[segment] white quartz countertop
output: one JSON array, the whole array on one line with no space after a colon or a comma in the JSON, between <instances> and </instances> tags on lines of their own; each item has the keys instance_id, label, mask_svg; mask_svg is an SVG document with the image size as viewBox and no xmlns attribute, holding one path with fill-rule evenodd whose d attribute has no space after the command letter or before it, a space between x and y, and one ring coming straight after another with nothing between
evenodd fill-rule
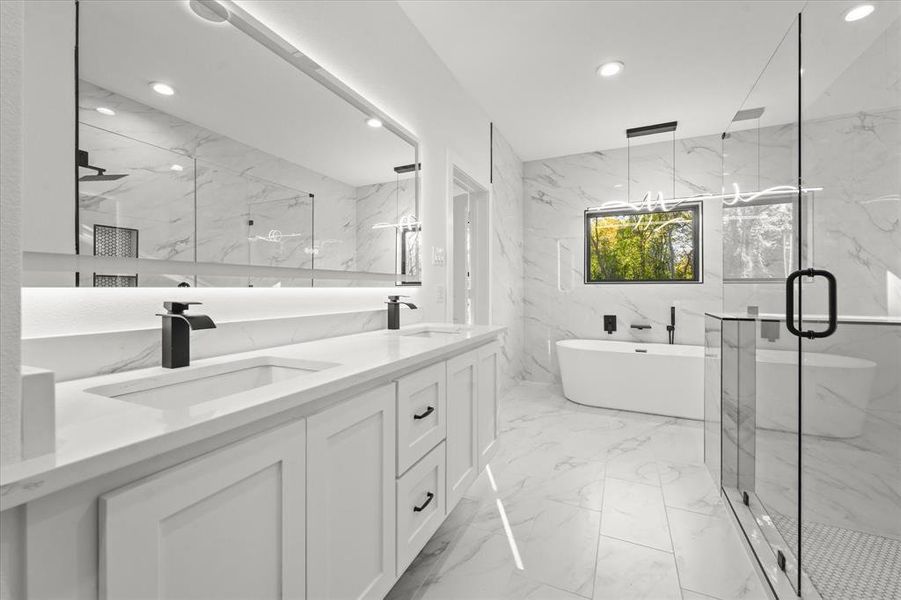
<instances>
[{"instance_id":1,"label":"white quartz countertop","mask_svg":"<svg viewBox=\"0 0 901 600\"><path fill-rule=\"evenodd\" d=\"M447 323L421 323L396 331L381 330L198 360L188 367L173 370L156 367L64 382L56 385L56 449L54 453L6 465L0 471L0 511L93 478L218 435L285 413L286 420L309 416L344 398L341 393L388 381L402 373L489 342L504 332L502 327L478 326L462 328L462 332L431 337L403 335L431 328L449 328ZM160 376L255 357L271 357L333 363L339 364L292 381L284 381L203 403L166 410L99 395L85 390L148 377Z\"/></svg>"}]
</instances>

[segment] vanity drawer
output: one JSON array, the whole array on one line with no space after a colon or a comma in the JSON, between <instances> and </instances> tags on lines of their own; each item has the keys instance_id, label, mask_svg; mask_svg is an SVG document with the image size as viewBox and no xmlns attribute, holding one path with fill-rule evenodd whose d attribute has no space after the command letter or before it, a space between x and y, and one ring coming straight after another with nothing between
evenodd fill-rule
<instances>
[{"instance_id":1,"label":"vanity drawer","mask_svg":"<svg viewBox=\"0 0 901 600\"><path fill-rule=\"evenodd\" d=\"M396 519L397 539L397 575L400 576L439 527L445 517L446 508L445 493L445 444L442 442L397 480L397 514Z\"/></svg>"},{"instance_id":2,"label":"vanity drawer","mask_svg":"<svg viewBox=\"0 0 901 600\"><path fill-rule=\"evenodd\" d=\"M442 362L415 372L397 380L397 475L401 475L446 437L446 364Z\"/></svg>"}]
</instances>

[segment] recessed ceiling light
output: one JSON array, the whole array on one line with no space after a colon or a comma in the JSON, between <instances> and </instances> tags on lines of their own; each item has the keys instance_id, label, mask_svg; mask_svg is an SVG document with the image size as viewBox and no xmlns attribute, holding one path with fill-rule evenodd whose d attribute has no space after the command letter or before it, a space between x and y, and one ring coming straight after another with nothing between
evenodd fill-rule
<instances>
[{"instance_id":1,"label":"recessed ceiling light","mask_svg":"<svg viewBox=\"0 0 901 600\"><path fill-rule=\"evenodd\" d=\"M105 107L98 107L94 110L99 113L108 116L115 116L116 112L112 109Z\"/></svg>"},{"instance_id":2,"label":"recessed ceiling light","mask_svg":"<svg viewBox=\"0 0 901 600\"><path fill-rule=\"evenodd\" d=\"M178 172L180 172L184 170L183 166L179 164L173 164L170 168L170 170Z\"/></svg>"},{"instance_id":3,"label":"recessed ceiling light","mask_svg":"<svg viewBox=\"0 0 901 600\"><path fill-rule=\"evenodd\" d=\"M366 123L369 127L376 128L382 127L383 124L381 120L375 117L371 117L367 119Z\"/></svg>"},{"instance_id":4,"label":"recessed ceiling light","mask_svg":"<svg viewBox=\"0 0 901 600\"><path fill-rule=\"evenodd\" d=\"M616 189L621 189L623 186L623 184L619 183L618 183L613 186Z\"/></svg>"},{"instance_id":5,"label":"recessed ceiling light","mask_svg":"<svg viewBox=\"0 0 901 600\"><path fill-rule=\"evenodd\" d=\"M875 8L872 4L862 4L852 8L845 13L844 18L845 22L854 22L865 18L874 12Z\"/></svg>"},{"instance_id":6,"label":"recessed ceiling light","mask_svg":"<svg viewBox=\"0 0 901 600\"><path fill-rule=\"evenodd\" d=\"M153 91L161 95L170 96L175 94L174 88L170 85L165 83L159 82L154 82L150 84Z\"/></svg>"},{"instance_id":7,"label":"recessed ceiling light","mask_svg":"<svg viewBox=\"0 0 901 600\"><path fill-rule=\"evenodd\" d=\"M214 0L189 0L189 5L192 11L198 16L208 21L215 23L221 23L227 21L229 17L229 13L227 9L218 2Z\"/></svg>"},{"instance_id":8,"label":"recessed ceiling light","mask_svg":"<svg viewBox=\"0 0 901 600\"><path fill-rule=\"evenodd\" d=\"M611 77L621 72L624 68L624 63L620 61L611 61L601 65L597 70L597 74L602 77Z\"/></svg>"}]
</instances>

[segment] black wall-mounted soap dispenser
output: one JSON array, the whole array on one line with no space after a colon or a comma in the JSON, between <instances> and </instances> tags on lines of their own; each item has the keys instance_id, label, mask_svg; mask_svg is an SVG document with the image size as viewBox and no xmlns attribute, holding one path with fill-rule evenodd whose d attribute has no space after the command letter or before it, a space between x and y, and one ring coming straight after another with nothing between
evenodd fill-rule
<instances>
[{"instance_id":1,"label":"black wall-mounted soap dispenser","mask_svg":"<svg viewBox=\"0 0 901 600\"><path fill-rule=\"evenodd\" d=\"M604 315L603 318L604 329L606 333L611 334L616 331L617 327L617 322L616 315Z\"/></svg>"}]
</instances>

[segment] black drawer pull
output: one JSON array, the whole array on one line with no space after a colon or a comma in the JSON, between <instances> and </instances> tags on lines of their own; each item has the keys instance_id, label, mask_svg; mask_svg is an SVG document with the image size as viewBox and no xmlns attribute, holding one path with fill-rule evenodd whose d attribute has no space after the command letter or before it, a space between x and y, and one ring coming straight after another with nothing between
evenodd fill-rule
<instances>
[{"instance_id":1,"label":"black drawer pull","mask_svg":"<svg viewBox=\"0 0 901 600\"><path fill-rule=\"evenodd\" d=\"M430 406L421 414L414 414L413 417L414 420L418 420L426 418L428 416L434 412L434 407Z\"/></svg>"},{"instance_id":2,"label":"black drawer pull","mask_svg":"<svg viewBox=\"0 0 901 600\"><path fill-rule=\"evenodd\" d=\"M436 495L431 492L427 492L427 498L423 504L419 506L414 506L413 509L414 512L420 512L426 508L431 502Z\"/></svg>"}]
</instances>

